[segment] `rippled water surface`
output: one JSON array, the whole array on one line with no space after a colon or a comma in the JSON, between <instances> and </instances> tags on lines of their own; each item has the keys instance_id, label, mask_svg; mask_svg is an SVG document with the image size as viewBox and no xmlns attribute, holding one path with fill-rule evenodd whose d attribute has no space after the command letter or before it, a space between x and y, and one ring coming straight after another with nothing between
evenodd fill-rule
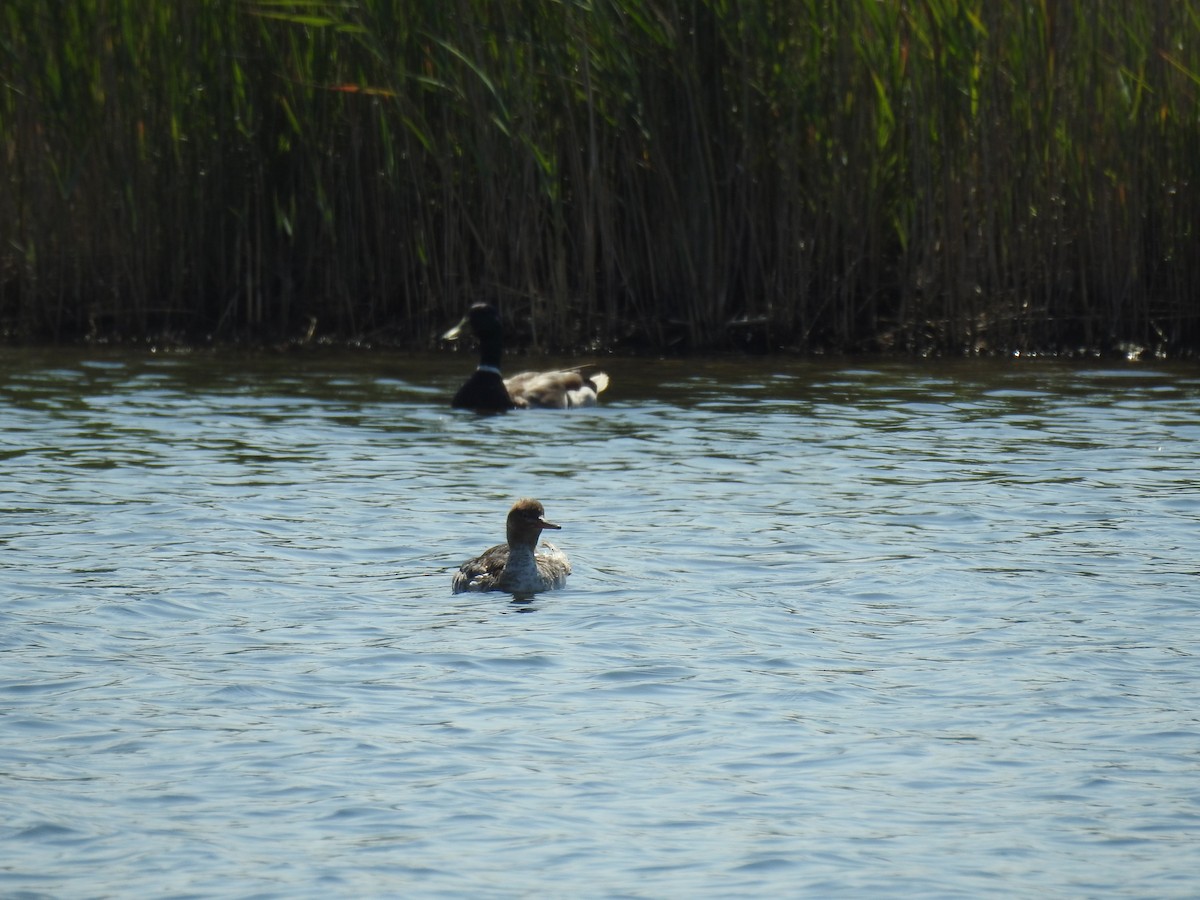
<instances>
[{"instance_id":1,"label":"rippled water surface","mask_svg":"<svg viewBox=\"0 0 1200 900\"><path fill-rule=\"evenodd\" d=\"M479 418L444 407L470 361L462 357L6 352L0 364L0 896L255 896L262 897L1197 896L1200 880L1200 369L1150 364L1109 368L1036 361L931 363L611 360L607 403L595 410ZM450 575L460 561L501 540L507 506L525 494L541 499L575 568L567 589L520 604L501 594L451 596Z\"/></svg>"}]
</instances>

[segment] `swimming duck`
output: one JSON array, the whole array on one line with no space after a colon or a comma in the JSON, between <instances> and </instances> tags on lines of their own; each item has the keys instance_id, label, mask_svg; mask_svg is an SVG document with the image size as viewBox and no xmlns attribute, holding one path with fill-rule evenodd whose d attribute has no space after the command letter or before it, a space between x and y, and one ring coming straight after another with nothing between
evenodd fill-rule
<instances>
[{"instance_id":1,"label":"swimming duck","mask_svg":"<svg viewBox=\"0 0 1200 900\"><path fill-rule=\"evenodd\" d=\"M542 554L535 551L542 529L560 530L561 526L545 520L542 502L528 498L518 500L508 513L506 525L507 543L493 546L481 555L462 564L453 577L453 593L493 591L501 591L523 596L563 587L572 569L566 555L547 542L542 542Z\"/></svg>"},{"instance_id":2,"label":"swimming duck","mask_svg":"<svg viewBox=\"0 0 1200 900\"><path fill-rule=\"evenodd\" d=\"M593 371L585 374L592 367L583 367L547 372L523 372L506 380L501 376L500 366L503 350L503 328L498 311L490 303L475 303L461 322L443 335L443 340L456 340L468 324L480 343L480 365L454 396L451 406L485 412L496 412L519 408L547 408L564 409L596 405L599 392L606 389L609 379L605 373Z\"/></svg>"}]
</instances>

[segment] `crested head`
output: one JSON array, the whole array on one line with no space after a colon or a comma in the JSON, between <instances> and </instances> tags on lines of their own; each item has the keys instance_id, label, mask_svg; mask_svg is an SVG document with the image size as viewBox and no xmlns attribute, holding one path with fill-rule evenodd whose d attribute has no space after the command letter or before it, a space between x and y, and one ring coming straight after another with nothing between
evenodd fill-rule
<instances>
[{"instance_id":1,"label":"crested head","mask_svg":"<svg viewBox=\"0 0 1200 900\"><path fill-rule=\"evenodd\" d=\"M510 546L517 544L535 546L543 529L558 530L562 527L544 519L544 508L540 501L529 498L524 498L517 501L510 510L507 519L507 539Z\"/></svg>"}]
</instances>

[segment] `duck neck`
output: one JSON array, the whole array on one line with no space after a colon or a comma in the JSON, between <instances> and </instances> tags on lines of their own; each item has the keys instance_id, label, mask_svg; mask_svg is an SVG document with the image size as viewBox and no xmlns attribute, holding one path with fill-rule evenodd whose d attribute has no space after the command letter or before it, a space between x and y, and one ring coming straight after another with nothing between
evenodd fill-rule
<instances>
[{"instance_id":1,"label":"duck neck","mask_svg":"<svg viewBox=\"0 0 1200 900\"><path fill-rule=\"evenodd\" d=\"M536 557L535 545L519 543L509 543L509 563L511 564L515 561L521 561L533 559Z\"/></svg>"},{"instance_id":2,"label":"duck neck","mask_svg":"<svg viewBox=\"0 0 1200 900\"><path fill-rule=\"evenodd\" d=\"M493 336L489 335L480 339L480 367L488 367L495 370L499 374L502 356L503 344L499 335Z\"/></svg>"},{"instance_id":3,"label":"duck neck","mask_svg":"<svg viewBox=\"0 0 1200 900\"><path fill-rule=\"evenodd\" d=\"M519 552L533 554L539 539L541 531L540 529L531 533L525 528L515 528L510 526L506 528L506 538L511 553Z\"/></svg>"}]
</instances>

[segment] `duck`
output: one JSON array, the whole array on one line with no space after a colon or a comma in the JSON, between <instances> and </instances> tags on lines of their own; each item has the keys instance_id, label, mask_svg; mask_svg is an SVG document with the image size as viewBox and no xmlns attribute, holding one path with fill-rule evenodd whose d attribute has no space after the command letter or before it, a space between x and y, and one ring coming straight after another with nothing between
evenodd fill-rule
<instances>
[{"instance_id":1,"label":"duck","mask_svg":"<svg viewBox=\"0 0 1200 900\"><path fill-rule=\"evenodd\" d=\"M523 498L516 501L507 515L506 526L507 543L493 546L480 555L463 563L452 578L453 593L499 591L510 593L520 598L564 587L572 567L566 555L548 542L543 542L538 553L537 544L543 529L561 530L561 526L546 520L543 504L535 499Z\"/></svg>"},{"instance_id":2,"label":"duck","mask_svg":"<svg viewBox=\"0 0 1200 900\"><path fill-rule=\"evenodd\" d=\"M594 406L609 383L608 375L589 366L542 372L523 372L506 379L502 376L500 367L503 351L503 328L498 310L491 303L479 302L472 305L462 320L442 336L444 340L457 340L468 326L478 340L480 348L480 364L455 395L450 406L484 412L500 412L516 409L544 408L549 409L566 409Z\"/></svg>"}]
</instances>

